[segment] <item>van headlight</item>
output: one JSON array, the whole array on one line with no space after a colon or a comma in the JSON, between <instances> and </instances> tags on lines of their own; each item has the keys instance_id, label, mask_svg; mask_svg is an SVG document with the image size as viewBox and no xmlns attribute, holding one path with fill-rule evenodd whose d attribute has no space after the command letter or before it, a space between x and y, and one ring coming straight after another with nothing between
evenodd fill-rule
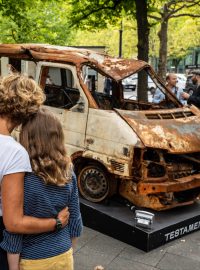
<instances>
[{"instance_id":1,"label":"van headlight","mask_svg":"<svg viewBox=\"0 0 200 270\"><path fill-rule=\"evenodd\" d=\"M165 176L166 172L166 170L164 166L154 162L149 162L149 164L147 166L147 173L148 177L153 177L153 178L157 177L161 177Z\"/></svg>"}]
</instances>

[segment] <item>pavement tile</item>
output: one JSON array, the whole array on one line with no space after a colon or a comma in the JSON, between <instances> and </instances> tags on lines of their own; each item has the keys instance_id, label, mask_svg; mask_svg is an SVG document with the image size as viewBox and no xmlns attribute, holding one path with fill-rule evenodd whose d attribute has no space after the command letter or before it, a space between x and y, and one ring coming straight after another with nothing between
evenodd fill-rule
<instances>
[{"instance_id":1,"label":"pavement tile","mask_svg":"<svg viewBox=\"0 0 200 270\"><path fill-rule=\"evenodd\" d=\"M81 248L84 246L90 241L94 238L100 233L96 231L86 227L84 227L83 232L81 236L81 237L78 238L77 244L75 248L74 252L76 252Z\"/></svg>"},{"instance_id":2,"label":"pavement tile","mask_svg":"<svg viewBox=\"0 0 200 270\"><path fill-rule=\"evenodd\" d=\"M100 233L97 235L88 242L86 246L81 247L81 251L85 253L90 253L91 250L94 251L102 253L104 253L107 255L116 256L128 245L124 243L113 238Z\"/></svg>"},{"instance_id":3,"label":"pavement tile","mask_svg":"<svg viewBox=\"0 0 200 270\"><path fill-rule=\"evenodd\" d=\"M105 270L155 270L157 269L153 267L148 265L136 262L131 261L121 257L119 257L117 258L111 262Z\"/></svg>"},{"instance_id":4,"label":"pavement tile","mask_svg":"<svg viewBox=\"0 0 200 270\"><path fill-rule=\"evenodd\" d=\"M164 257L161 260L156 267L161 270L199 270L200 268L200 261L188 258L188 257L176 255L168 253L165 253Z\"/></svg>"},{"instance_id":5,"label":"pavement tile","mask_svg":"<svg viewBox=\"0 0 200 270\"><path fill-rule=\"evenodd\" d=\"M86 227L84 227L83 233L78 242L74 257L75 259L75 270L94 270L95 265L101 265L105 267L105 270L171 270L200 270L200 231L198 231L166 244L149 252L142 251L134 247Z\"/></svg>"},{"instance_id":6,"label":"pavement tile","mask_svg":"<svg viewBox=\"0 0 200 270\"><path fill-rule=\"evenodd\" d=\"M200 243L200 230L197 231L192 233L191 233L187 235L182 239L185 239L186 241L190 240L188 241L197 242L199 245Z\"/></svg>"},{"instance_id":7,"label":"pavement tile","mask_svg":"<svg viewBox=\"0 0 200 270\"><path fill-rule=\"evenodd\" d=\"M190 258L196 260L200 262L200 239L194 241L194 238L193 240L188 237L186 238L181 238L183 239L179 240L179 243L175 245L168 248L167 252L173 254L182 256Z\"/></svg>"},{"instance_id":8,"label":"pavement tile","mask_svg":"<svg viewBox=\"0 0 200 270\"><path fill-rule=\"evenodd\" d=\"M128 247L126 247L119 255L119 257L125 259L130 260L133 262L139 262L150 265L151 266L156 266L161 259L164 255L166 251L166 249L164 249L161 247L156 249L149 252L145 252L134 247L130 246Z\"/></svg>"},{"instance_id":9,"label":"pavement tile","mask_svg":"<svg viewBox=\"0 0 200 270\"><path fill-rule=\"evenodd\" d=\"M75 270L93 270L96 265L103 265L105 268L107 270L107 266L112 262L127 245L124 243L115 239L100 233L96 235L93 234L93 238L90 239L86 244L81 246L75 253L74 256L75 266ZM87 228L86 230L83 231L87 231ZM82 235L80 238L83 237Z\"/></svg>"},{"instance_id":10,"label":"pavement tile","mask_svg":"<svg viewBox=\"0 0 200 270\"><path fill-rule=\"evenodd\" d=\"M107 255L106 253L102 253L95 250L89 249L91 250L87 250L83 248L74 255L74 269L77 270L93 270L96 265L100 265L104 266L106 270L107 270L107 266L113 261L114 257L113 255Z\"/></svg>"}]
</instances>

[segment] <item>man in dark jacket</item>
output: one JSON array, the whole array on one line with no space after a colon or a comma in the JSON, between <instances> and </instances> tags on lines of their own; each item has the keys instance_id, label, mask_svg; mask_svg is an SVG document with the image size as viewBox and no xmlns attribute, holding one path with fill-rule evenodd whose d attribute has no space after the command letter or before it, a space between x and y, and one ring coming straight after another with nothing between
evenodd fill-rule
<instances>
[{"instance_id":1,"label":"man in dark jacket","mask_svg":"<svg viewBox=\"0 0 200 270\"><path fill-rule=\"evenodd\" d=\"M192 80L195 85L196 85L196 89L194 90L192 95L188 95L190 94L184 92L182 93L182 97L188 101L186 102L190 105L192 104L200 108L200 71L193 71L192 73L193 75Z\"/></svg>"}]
</instances>

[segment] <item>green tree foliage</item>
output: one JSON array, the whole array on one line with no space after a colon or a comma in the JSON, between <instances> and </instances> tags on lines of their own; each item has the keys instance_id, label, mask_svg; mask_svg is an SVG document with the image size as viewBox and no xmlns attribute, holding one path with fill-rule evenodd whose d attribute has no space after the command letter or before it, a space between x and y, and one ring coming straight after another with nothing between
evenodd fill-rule
<instances>
[{"instance_id":1,"label":"green tree foliage","mask_svg":"<svg viewBox=\"0 0 200 270\"><path fill-rule=\"evenodd\" d=\"M200 19L198 20L191 18L180 18L177 20L171 21L170 26L169 24L168 39L168 57L181 59L185 57L192 46L193 47L199 46L200 42Z\"/></svg>"},{"instance_id":2,"label":"green tree foliage","mask_svg":"<svg viewBox=\"0 0 200 270\"><path fill-rule=\"evenodd\" d=\"M199 8L200 6L200 0L169 0L167 1L155 1L154 10L152 14L149 14L149 18L150 17L160 23L160 29L158 33L159 41L160 41L159 50L159 57L158 72L160 76L164 78L166 74L166 67L168 51L168 34L169 20L178 18L180 21L180 18L185 17L199 18L200 16Z\"/></svg>"},{"instance_id":3,"label":"green tree foliage","mask_svg":"<svg viewBox=\"0 0 200 270\"><path fill-rule=\"evenodd\" d=\"M20 42L46 43L62 45L82 46L89 45L93 46L102 45L108 47L107 52L114 56L118 56L119 52L119 32L121 25L121 21L123 21L123 57L128 58L135 58L139 49L138 58L148 60L148 43L150 46L150 57L159 57L159 47L161 52L163 52L163 47L159 41L157 34L160 29L162 24L167 24L167 35L168 39L165 43L169 45L165 50L164 55L176 58L179 62L187 53L189 48L200 44L199 36L200 26L200 20L195 16L200 14L199 0L142 0L71 0L0 0L0 26L1 34L0 41L6 43ZM144 4L148 12L148 22L147 16L141 7L141 3ZM145 29L142 28L145 19ZM150 29L150 37L148 42L149 29ZM167 14L164 9L167 5Z\"/></svg>"},{"instance_id":4,"label":"green tree foliage","mask_svg":"<svg viewBox=\"0 0 200 270\"><path fill-rule=\"evenodd\" d=\"M69 0L68 3L70 3L72 7L72 11L71 16L72 25L75 25L83 29L102 28L106 28L110 24L114 25L115 24L122 20L123 16L132 19L136 19L137 23L137 37L138 59L148 61L149 43L149 27L147 17L148 2L151 2L151 0L147 1L147 0L98 0L85 0L79 1L73 0ZM141 91L137 94L139 99L147 100L147 95L146 91L147 85L147 77L145 73L140 73L138 79L138 87Z\"/></svg>"},{"instance_id":5,"label":"green tree foliage","mask_svg":"<svg viewBox=\"0 0 200 270\"><path fill-rule=\"evenodd\" d=\"M131 15L135 12L135 2L131 0L124 1L122 0L83 0L81 1L71 0L66 1L72 6L71 20L73 25L75 25L82 29L89 30L92 28L106 28L109 23L114 25L120 21L124 14Z\"/></svg>"},{"instance_id":6,"label":"green tree foliage","mask_svg":"<svg viewBox=\"0 0 200 270\"><path fill-rule=\"evenodd\" d=\"M138 49L138 58L142 60L148 61L148 43L149 30L147 18L147 14L148 4L152 1L142 0L105 0L84 0L80 1L72 0L68 1L72 8L71 18L72 26L76 26L82 29L88 30L97 29L101 29L106 28L110 25L119 25L123 17L131 21L135 20L137 21Z\"/></svg>"},{"instance_id":7,"label":"green tree foliage","mask_svg":"<svg viewBox=\"0 0 200 270\"><path fill-rule=\"evenodd\" d=\"M106 46L106 53L115 57L118 57L119 53L119 30L121 26L121 21L114 26L109 24L108 24L106 29L101 29L85 30L77 29L76 34L72 40L70 41L70 45L79 46ZM131 20L127 20L124 17L122 26L123 32L122 52L124 58L137 58L137 35L136 22Z\"/></svg>"},{"instance_id":8,"label":"green tree foliage","mask_svg":"<svg viewBox=\"0 0 200 270\"><path fill-rule=\"evenodd\" d=\"M67 14L69 11L69 7L65 3L61 1L45 0L21 0L17 1L13 0L2 1L0 3L1 10L0 15L1 19L0 23L1 35L1 42L14 42L18 43L23 42L34 42L56 44L64 45L72 39L73 33L69 28L69 24L67 18Z\"/></svg>"}]
</instances>

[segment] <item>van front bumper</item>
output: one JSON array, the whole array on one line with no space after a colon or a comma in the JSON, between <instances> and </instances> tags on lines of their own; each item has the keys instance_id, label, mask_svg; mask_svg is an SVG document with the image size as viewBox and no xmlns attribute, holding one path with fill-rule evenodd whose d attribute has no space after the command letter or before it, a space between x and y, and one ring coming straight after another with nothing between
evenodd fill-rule
<instances>
[{"instance_id":1,"label":"van front bumper","mask_svg":"<svg viewBox=\"0 0 200 270\"><path fill-rule=\"evenodd\" d=\"M139 194L143 195L152 194L165 193L174 192L178 192L192 189L200 187L200 174L194 174L196 175L192 175L185 177L179 178L174 180L170 180L163 182L152 182L154 183L148 182L142 182L138 183L137 188L138 195Z\"/></svg>"}]
</instances>

